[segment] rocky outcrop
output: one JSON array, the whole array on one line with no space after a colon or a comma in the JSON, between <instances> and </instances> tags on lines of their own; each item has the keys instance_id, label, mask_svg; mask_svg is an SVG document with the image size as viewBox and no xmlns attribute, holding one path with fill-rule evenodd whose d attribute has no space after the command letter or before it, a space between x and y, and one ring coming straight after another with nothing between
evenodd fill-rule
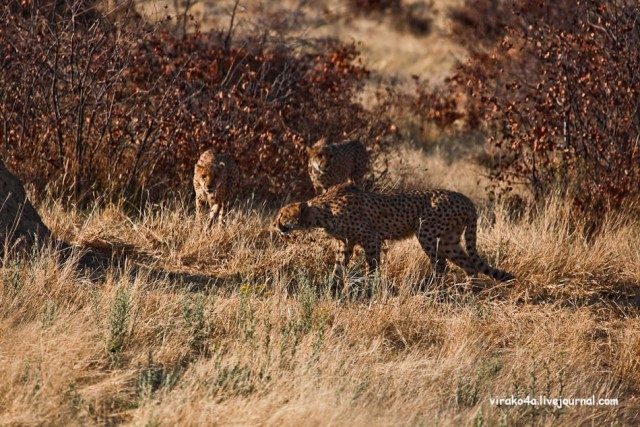
<instances>
[{"instance_id":1,"label":"rocky outcrop","mask_svg":"<svg viewBox=\"0 0 640 427\"><path fill-rule=\"evenodd\" d=\"M0 244L2 251L16 247L28 247L37 240L42 241L50 237L51 233L27 198L22 182L14 175L7 170L2 160L0 158Z\"/></svg>"}]
</instances>

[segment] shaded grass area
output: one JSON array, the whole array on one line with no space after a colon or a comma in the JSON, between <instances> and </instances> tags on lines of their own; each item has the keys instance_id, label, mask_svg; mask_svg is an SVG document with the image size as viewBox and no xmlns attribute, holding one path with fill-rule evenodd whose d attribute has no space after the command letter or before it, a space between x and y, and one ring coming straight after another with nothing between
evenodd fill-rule
<instances>
[{"instance_id":1,"label":"shaded grass area","mask_svg":"<svg viewBox=\"0 0 640 427\"><path fill-rule=\"evenodd\" d=\"M505 286L483 278L470 281L454 267L440 283L433 282L428 260L414 240L392 243L384 255L380 276L371 278L372 292L335 299L327 292L333 254L332 243L321 231L280 239L267 230L274 210L239 202L226 225L204 232L196 227L186 202L169 202L132 213L120 205L97 206L89 212L63 208L60 203L45 199L40 210L55 235L106 254L126 255L125 262L113 263L98 280L76 269L78 254L62 261L54 248L44 248L27 255L7 257L2 263L0 302L0 424L71 424L200 425L204 424L335 425L531 425L633 424L638 421L640 346L637 290L640 280L639 224L628 212L610 216L600 231L586 239L581 219L571 218L566 201L552 199L544 206L511 220L500 205L483 207L477 245L489 262L514 274L518 280ZM527 396L619 398L620 404L614 407L491 406L489 397ZM352 288L362 287L360 258L351 266ZM429 286L425 293L415 291L425 280Z\"/></svg>"}]
</instances>

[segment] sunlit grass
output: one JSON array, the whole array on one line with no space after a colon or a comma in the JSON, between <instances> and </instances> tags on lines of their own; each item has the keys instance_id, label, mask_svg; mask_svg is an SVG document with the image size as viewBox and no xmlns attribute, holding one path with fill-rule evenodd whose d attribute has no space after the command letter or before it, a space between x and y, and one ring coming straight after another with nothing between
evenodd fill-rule
<instances>
[{"instance_id":1,"label":"sunlit grass","mask_svg":"<svg viewBox=\"0 0 640 427\"><path fill-rule=\"evenodd\" d=\"M635 293L640 282L639 224L623 213L608 218L600 234L585 239L581 220L571 217L562 199L553 199L539 212L526 212L516 221L506 216L500 206L483 208L479 234L479 250L491 263L516 275L516 282L505 285L484 279L471 283L456 267L440 282L432 281L429 261L413 239L389 245L374 291L334 299L329 290L333 243L320 231L284 239L272 235L268 229L274 210L239 202L224 226L205 232L197 228L187 202L178 201L129 212L122 206L106 205L82 213L45 199L40 210L53 231L80 245L127 254L128 262L108 269L102 279L94 280L75 270L76 256L63 262L52 246L24 255L6 257L1 270L0 307L0 424L68 424L124 422L139 425L267 424L272 425L399 425L513 425L633 424L638 408L633 397L640 383L639 321ZM620 406L554 409L549 407L493 407L488 397L523 396L535 393L556 397L619 397ZM361 286L361 258L350 268L351 284ZM415 292L425 281L429 284L425 292Z\"/></svg>"}]
</instances>

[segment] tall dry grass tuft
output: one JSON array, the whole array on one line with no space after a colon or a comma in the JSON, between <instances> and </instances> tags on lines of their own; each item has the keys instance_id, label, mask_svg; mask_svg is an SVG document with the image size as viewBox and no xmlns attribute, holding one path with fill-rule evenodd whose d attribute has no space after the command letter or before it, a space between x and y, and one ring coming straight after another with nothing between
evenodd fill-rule
<instances>
[{"instance_id":1,"label":"tall dry grass tuft","mask_svg":"<svg viewBox=\"0 0 640 427\"><path fill-rule=\"evenodd\" d=\"M333 256L331 242L321 231L284 239L271 235L267 228L275 212L260 204L238 203L224 226L205 232L197 228L187 202L181 200L134 209L123 205L99 205L82 212L45 199L40 210L54 233L108 254L127 254L127 263L114 264L99 281L76 271L77 256L62 262L53 246L26 255L5 257L0 273L0 425L42 424L235 425L407 425L532 425L632 424L637 423L640 357L637 291L640 280L639 224L626 214L611 215L598 232L583 238L583 220L572 218L566 200L552 199L536 211L525 211L516 221L500 205L483 207L479 233L479 250L492 263L515 274L517 281L503 286L485 279L470 281L454 267L441 283L432 281L428 260L414 240L390 244L373 294L333 299L327 289ZM548 406L491 406L489 397L527 396L619 398L619 405L556 409ZM358 285L361 261L351 267L352 283ZM413 292L423 280L430 284L426 293Z\"/></svg>"}]
</instances>

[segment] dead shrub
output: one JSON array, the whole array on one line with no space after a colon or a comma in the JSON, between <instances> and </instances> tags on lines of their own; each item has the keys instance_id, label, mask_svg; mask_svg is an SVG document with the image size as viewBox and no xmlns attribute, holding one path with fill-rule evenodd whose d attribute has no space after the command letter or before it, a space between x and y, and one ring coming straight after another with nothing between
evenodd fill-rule
<instances>
[{"instance_id":1,"label":"dead shrub","mask_svg":"<svg viewBox=\"0 0 640 427\"><path fill-rule=\"evenodd\" d=\"M506 189L518 184L525 184L539 197L559 185L577 194L576 203L582 209L617 207L640 193L640 113L640 7L635 2L565 1L508 2L470 0L452 14L456 36L470 51L470 60L460 67L451 85L456 93L464 98L464 108L472 127L481 127L503 155L493 163L492 177Z\"/></svg>"},{"instance_id":2,"label":"dead shrub","mask_svg":"<svg viewBox=\"0 0 640 427\"><path fill-rule=\"evenodd\" d=\"M334 139L359 138L376 154L385 148L388 125L377 112L367 111L354 99L368 71L361 65L356 47L332 41L291 38L273 39L266 27L254 37L231 41L221 32L187 34L164 26L134 25L117 27L86 0L60 3L12 0L0 10L0 67L2 139L1 153L9 167L40 190L53 181L80 199L111 190L118 195L137 195L145 188L154 197L172 189L187 189L192 168L200 152L210 147L233 156L243 173L244 192L266 196L311 193L312 187L307 177L305 146L324 136Z\"/></svg>"}]
</instances>

